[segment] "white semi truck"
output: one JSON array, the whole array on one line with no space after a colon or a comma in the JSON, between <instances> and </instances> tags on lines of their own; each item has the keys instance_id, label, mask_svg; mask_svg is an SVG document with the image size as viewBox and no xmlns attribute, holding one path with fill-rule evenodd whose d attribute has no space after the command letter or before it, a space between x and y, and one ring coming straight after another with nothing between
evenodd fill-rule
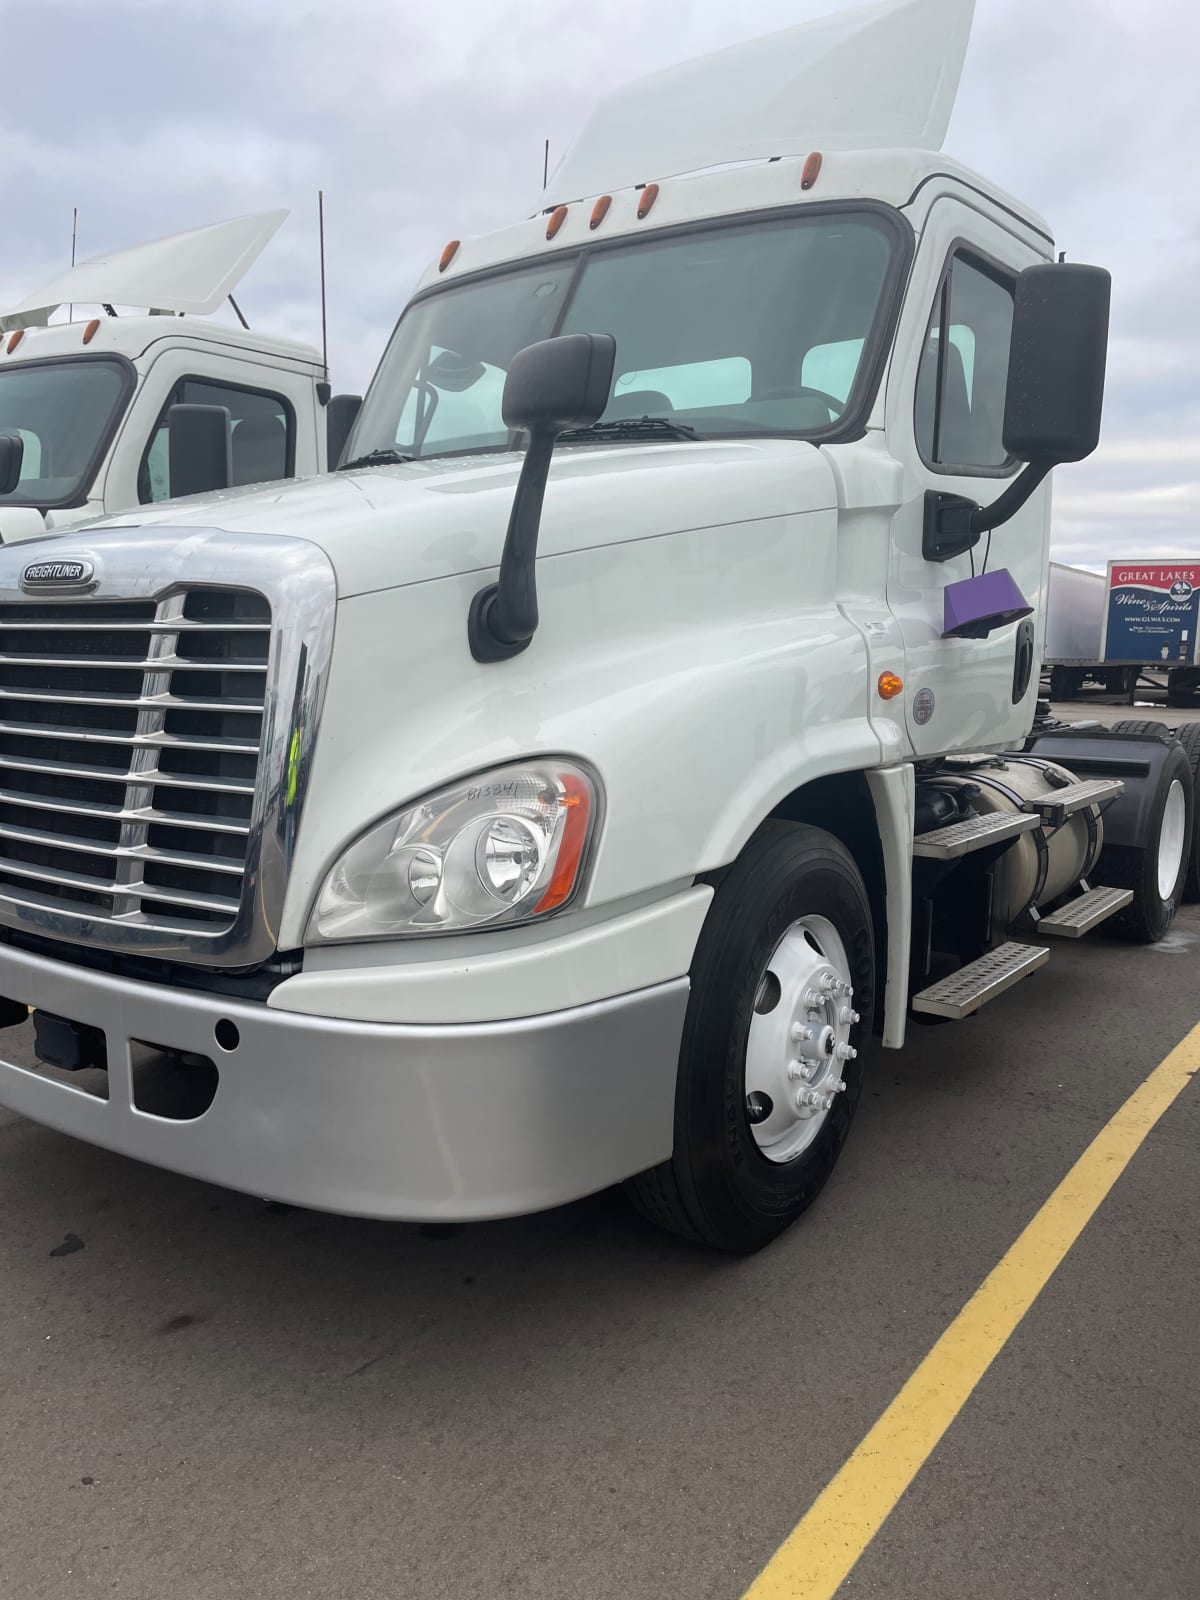
<instances>
[{"instance_id":1,"label":"white semi truck","mask_svg":"<svg viewBox=\"0 0 1200 1600\"><path fill-rule=\"evenodd\" d=\"M900 1047L912 1022L963 1019L1050 960L1052 943L1104 922L1154 941L1172 924L1193 842L1193 771L1175 740L1052 728L1037 712L1052 465L1084 457L1098 437L1107 325L1108 275L1057 261L1050 229L1027 205L939 153L971 24L970 0L910 0L755 41L629 87L602 103L552 179L538 214L490 237L448 243L400 319L347 446L352 468L311 482L151 509L0 556L0 990L14 1029L34 1010L38 1067L10 1048L0 1063L0 1101L43 1123L144 1161L284 1202L388 1219L477 1219L545 1208L623 1180L651 1218L725 1250L757 1249L794 1219L821 1189L848 1134L872 1046Z\"/></svg>"},{"instance_id":2,"label":"white semi truck","mask_svg":"<svg viewBox=\"0 0 1200 1600\"><path fill-rule=\"evenodd\" d=\"M322 353L306 344L215 321L211 315L225 302L289 213L273 211L231 219L80 263L0 317L0 541L11 543L59 531L91 519L192 494L319 473L339 452L358 402L331 394ZM149 307L149 313L117 314L117 307ZM50 320L66 306L67 320Z\"/></svg>"}]
</instances>

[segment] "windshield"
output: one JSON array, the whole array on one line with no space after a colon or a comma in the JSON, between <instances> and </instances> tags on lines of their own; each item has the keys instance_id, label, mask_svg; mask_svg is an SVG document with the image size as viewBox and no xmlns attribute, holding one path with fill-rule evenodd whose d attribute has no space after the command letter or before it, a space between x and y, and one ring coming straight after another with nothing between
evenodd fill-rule
<instances>
[{"instance_id":1,"label":"windshield","mask_svg":"<svg viewBox=\"0 0 1200 1600\"><path fill-rule=\"evenodd\" d=\"M864 357L881 322L897 232L881 214L844 212L790 216L664 235L558 257L449 287L418 300L404 313L383 359L346 452L347 463L376 450L416 457L508 448L513 441L501 418L501 399L507 367L519 349L552 335L581 332L613 334L617 349L613 391L603 421L660 417L691 428L697 437L826 435L857 402L869 374Z\"/></svg>"},{"instance_id":2,"label":"windshield","mask_svg":"<svg viewBox=\"0 0 1200 1600\"><path fill-rule=\"evenodd\" d=\"M0 368L0 433L17 433L25 443L19 484L9 495L0 497L0 504L30 505L45 508L82 504L132 385L132 373L126 362L111 357L81 355L57 361L34 362Z\"/></svg>"}]
</instances>

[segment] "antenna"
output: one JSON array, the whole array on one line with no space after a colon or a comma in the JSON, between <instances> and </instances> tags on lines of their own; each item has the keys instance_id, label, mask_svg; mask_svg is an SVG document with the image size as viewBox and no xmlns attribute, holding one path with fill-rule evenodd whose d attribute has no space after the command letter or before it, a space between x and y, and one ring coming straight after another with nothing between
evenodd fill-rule
<instances>
[{"instance_id":1,"label":"antenna","mask_svg":"<svg viewBox=\"0 0 1200 1600\"><path fill-rule=\"evenodd\" d=\"M548 168L549 150L550 140L546 138L544 144L543 183L543 189L546 188L548 181Z\"/></svg>"},{"instance_id":2,"label":"antenna","mask_svg":"<svg viewBox=\"0 0 1200 1600\"><path fill-rule=\"evenodd\" d=\"M71 267L74 268L76 261L77 227L78 209L76 205L73 209L71 252ZM69 320L73 320L73 303L69 305Z\"/></svg>"},{"instance_id":3,"label":"antenna","mask_svg":"<svg viewBox=\"0 0 1200 1600\"><path fill-rule=\"evenodd\" d=\"M323 190L318 190L320 271L321 323L322 337L322 358L325 384L328 385L329 379L327 336L327 306Z\"/></svg>"}]
</instances>

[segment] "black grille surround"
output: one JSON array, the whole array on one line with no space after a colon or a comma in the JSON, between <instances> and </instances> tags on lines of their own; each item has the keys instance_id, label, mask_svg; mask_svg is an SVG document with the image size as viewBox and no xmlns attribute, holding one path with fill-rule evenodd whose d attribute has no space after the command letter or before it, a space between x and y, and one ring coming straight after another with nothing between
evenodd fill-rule
<instances>
[{"instance_id":1,"label":"black grille surround","mask_svg":"<svg viewBox=\"0 0 1200 1600\"><path fill-rule=\"evenodd\" d=\"M82 544L77 536L0 550L0 922L42 935L162 958L240 967L266 959L274 949L332 637L334 577L326 557L310 543L286 538L146 529L113 531ZM96 575L88 593L57 592L29 558L84 558ZM145 574L161 574L158 593Z\"/></svg>"}]
</instances>

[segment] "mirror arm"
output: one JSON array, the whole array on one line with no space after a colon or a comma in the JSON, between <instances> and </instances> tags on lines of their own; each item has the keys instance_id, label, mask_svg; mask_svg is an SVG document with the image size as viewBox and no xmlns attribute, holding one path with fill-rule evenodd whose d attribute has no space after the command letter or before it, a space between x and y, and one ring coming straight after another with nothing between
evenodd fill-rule
<instances>
[{"instance_id":1,"label":"mirror arm","mask_svg":"<svg viewBox=\"0 0 1200 1600\"><path fill-rule=\"evenodd\" d=\"M541 513L557 433L539 430L530 436L508 522L497 582L479 590L471 603L468 620L468 637L473 658L482 663L508 659L522 652L531 641L539 620L536 586L536 556Z\"/></svg>"},{"instance_id":2,"label":"mirror arm","mask_svg":"<svg viewBox=\"0 0 1200 1600\"><path fill-rule=\"evenodd\" d=\"M1012 518L1030 498L1051 471L1053 463L1049 458L1029 462L1023 471L1008 486L998 498L987 507L976 507L970 518L970 531L977 536L991 531Z\"/></svg>"},{"instance_id":3,"label":"mirror arm","mask_svg":"<svg viewBox=\"0 0 1200 1600\"><path fill-rule=\"evenodd\" d=\"M925 498L922 552L924 559L931 562L943 562L972 550L983 534L988 533L1010 519L1028 500L1048 475L1054 463L1048 458L1030 462L994 502L983 508L968 497L946 492L927 491Z\"/></svg>"}]
</instances>

